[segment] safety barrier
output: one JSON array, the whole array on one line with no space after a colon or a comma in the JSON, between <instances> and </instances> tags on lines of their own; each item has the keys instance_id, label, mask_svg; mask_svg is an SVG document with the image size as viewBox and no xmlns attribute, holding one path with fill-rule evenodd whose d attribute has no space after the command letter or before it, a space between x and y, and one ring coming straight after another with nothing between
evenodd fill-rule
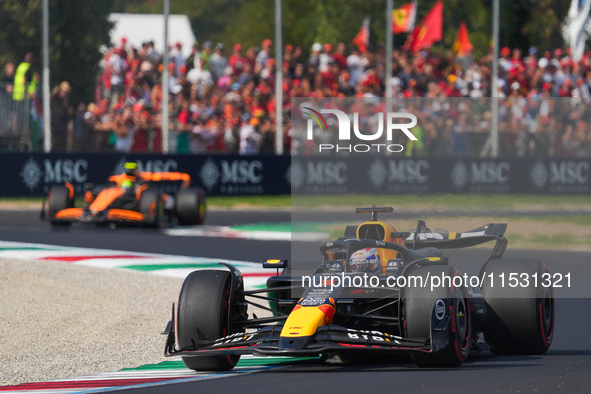
<instances>
[{"instance_id":1,"label":"safety barrier","mask_svg":"<svg viewBox=\"0 0 591 394\"><path fill-rule=\"evenodd\" d=\"M535 158L492 159L470 158L398 158L385 156L379 157L314 157L214 155L132 155L110 154L30 154L9 153L0 155L0 167L3 171L0 183L0 196L44 196L53 184L72 183L78 192L82 192L87 183L104 183L110 175L122 172L125 161L136 161L140 171L176 171L189 173L193 183L201 186L211 195L346 194L350 193L371 194L497 193L562 194L589 194L591 190L590 172L591 160L575 158L539 159Z\"/></svg>"}]
</instances>

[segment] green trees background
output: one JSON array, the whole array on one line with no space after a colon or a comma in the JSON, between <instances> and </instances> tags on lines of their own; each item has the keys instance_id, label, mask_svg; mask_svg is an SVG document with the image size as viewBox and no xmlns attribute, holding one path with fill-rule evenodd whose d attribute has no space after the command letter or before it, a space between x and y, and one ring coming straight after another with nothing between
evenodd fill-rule
<instances>
[{"instance_id":1,"label":"green trees background","mask_svg":"<svg viewBox=\"0 0 591 394\"><path fill-rule=\"evenodd\" d=\"M68 81L72 87L72 94L75 101L81 100L87 102L93 98L94 84L99 67L101 45L109 45L109 33L111 26L107 19L113 8L113 0L89 1L67 0L50 0L50 32L49 36L50 50L51 86L55 86L62 81ZM42 70L42 0L1 0L0 5L0 66L11 60L17 65L21 62L27 52L33 52L35 59L32 69L40 74Z\"/></svg>"},{"instance_id":2,"label":"green trees background","mask_svg":"<svg viewBox=\"0 0 591 394\"><path fill-rule=\"evenodd\" d=\"M306 52L314 42L344 42L349 45L366 17L370 18L370 40L373 47L383 45L385 41L385 0L283 0L283 37L286 44L301 44ZM274 34L274 0L171 0L171 12L189 15L197 38L201 41L210 40L230 44L238 41L246 45L259 45L264 38L272 38ZM564 45L561 33L561 25L568 11L570 0L500 0L500 42L502 46L518 47L525 51L531 46L544 50L550 50ZM492 0L444 0L444 29L443 40L437 46L443 49L452 47L460 21L465 21L477 56L487 54L491 43L492 20ZM114 0L114 7L118 12L157 13L162 12L162 0ZM436 0L418 0L417 24L434 4ZM402 46L406 38L406 34L395 36L395 46ZM412 0L394 0L394 8Z\"/></svg>"},{"instance_id":3,"label":"green trees background","mask_svg":"<svg viewBox=\"0 0 591 394\"><path fill-rule=\"evenodd\" d=\"M102 0L98 1L50 0L50 46L52 87L65 79L73 86L74 99L91 101L101 54L101 45L110 46L108 15L113 12L148 13L162 13L162 0ZM302 45L306 54L314 42L345 42L349 48L365 17L370 17L370 44L377 49L385 43L385 0L283 0L283 44ZM235 42L241 42L243 46L260 45L264 38L274 38L274 0L171 0L171 14L188 14L196 36L200 42L208 40L224 43L228 48ZM561 34L561 24L568 11L570 0L501 0L500 41L501 46L518 47L525 51L532 45L543 51L565 46ZM41 0L2 0L0 4L0 65L9 60L19 63L26 52L31 51L37 56L36 70L41 71ZM484 55L490 50L491 36L492 0L444 0L443 40L434 49L446 50L451 49L459 23L465 20L477 57ZM419 0L417 23L430 10L436 0ZM395 47L401 46L407 38L403 34L395 36ZM395 8L411 0L394 0Z\"/></svg>"}]
</instances>

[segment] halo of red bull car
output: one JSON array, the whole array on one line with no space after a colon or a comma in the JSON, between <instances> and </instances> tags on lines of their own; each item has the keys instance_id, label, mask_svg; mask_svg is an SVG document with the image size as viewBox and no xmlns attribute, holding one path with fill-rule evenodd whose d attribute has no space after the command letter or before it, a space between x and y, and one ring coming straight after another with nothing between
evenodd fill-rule
<instances>
[{"instance_id":1,"label":"halo of red bull car","mask_svg":"<svg viewBox=\"0 0 591 394\"><path fill-rule=\"evenodd\" d=\"M333 357L352 360L408 354L416 365L427 367L455 367L463 363L471 352L486 351L503 354L544 354L551 345L554 333L554 298L551 284L544 280L549 274L546 264L539 259L502 259L508 241L504 236L506 225L494 223L461 233L429 228L420 219L414 231L399 232L390 224L377 218L378 214L391 213L392 207L357 208L357 212L371 215L370 220L355 226L347 226L343 237L320 245L321 263L308 279L285 260L267 260L262 267L277 269L277 275L270 277L264 289L246 290L239 269L223 262L219 270L194 271L184 280L177 303L173 304L172 317L166 329L165 356L181 356L187 367L194 370L220 371L233 369L241 355ZM492 252L481 268L476 281L458 281L463 275L442 253L443 249L471 247L489 241L496 241ZM434 287L418 285L434 277L451 278ZM500 278L521 277L519 286L501 285ZM250 305L270 312L270 316L259 317L247 310ZM415 278L415 286L408 285L411 278Z\"/></svg>"},{"instance_id":2,"label":"halo of red bull car","mask_svg":"<svg viewBox=\"0 0 591 394\"><path fill-rule=\"evenodd\" d=\"M102 225L133 225L151 227L159 227L176 219L180 225L200 225L204 223L206 215L206 193L201 187L190 187L191 178L188 174L177 172L139 172L135 163L126 163L124 173L110 176L108 185L85 185L86 190L82 199L77 198L73 185L68 183L51 187L42 209L42 217L47 218L52 226L67 226L74 222ZM181 183L175 196L162 191L162 184Z\"/></svg>"}]
</instances>

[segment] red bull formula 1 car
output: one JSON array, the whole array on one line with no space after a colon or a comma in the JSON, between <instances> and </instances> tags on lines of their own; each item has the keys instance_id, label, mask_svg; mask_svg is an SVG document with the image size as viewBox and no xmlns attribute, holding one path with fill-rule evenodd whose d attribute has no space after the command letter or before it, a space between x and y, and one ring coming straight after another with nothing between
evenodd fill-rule
<instances>
[{"instance_id":1,"label":"red bull formula 1 car","mask_svg":"<svg viewBox=\"0 0 591 394\"><path fill-rule=\"evenodd\" d=\"M124 173L109 177L110 184L94 186L90 185L84 195L84 207L77 207L74 187L68 183L62 186L53 186L48 193L47 201L43 204L42 217L47 218L52 225L69 225L73 222L96 224L120 224L159 227L163 222L170 221L176 217L180 225L199 225L204 223L206 212L206 198L205 191L198 187L189 187L191 179L188 174L176 172L138 172L134 163L126 163ZM160 185L171 182L182 183L175 196L162 192Z\"/></svg>"},{"instance_id":2,"label":"red bull formula 1 car","mask_svg":"<svg viewBox=\"0 0 591 394\"><path fill-rule=\"evenodd\" d=\"M489 350L494 353L513 354L543 354L552 343L554 328L554 299L547 266L543 261L532 259L501 259L507 244L504 234L507 224L491 224L461 233L430 229L420 219L415 231L399 232L390 224L377 219L377 213L392 212L392 208L358 208L359 213L370 213L372 219L357 226L347 226L344 237L321 245L322 262L310 279L295 273L286 260L268 260L262 266L277 269L277 275L269 278L265 289L244 290L242 274L233 266L221 263L227 270L194 271L185 280L167 328L165 356L181 356L186 366L194 370L228 370L233 368L242 354L286 356L338 356L344 360L407 353L418 366L439 367L454 367L463 363L471 351ZM496 246L476 277L469 280L443 256L441 249L474 246L488 241L496 241ZM271 312L273 316L261 317L248 313L248 304ZM509 277L519 280L519 286L508 286Z\"/></svg>"}]
</instances>

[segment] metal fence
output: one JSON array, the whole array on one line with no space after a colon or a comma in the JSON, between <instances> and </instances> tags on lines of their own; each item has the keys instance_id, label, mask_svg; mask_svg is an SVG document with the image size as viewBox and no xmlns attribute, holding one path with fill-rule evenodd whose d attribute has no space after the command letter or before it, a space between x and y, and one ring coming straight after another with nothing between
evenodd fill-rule
<instances>
[{"instance_id":1,"label":"metal fence","mask_svg":"<svg viewBox=\"0 0 591 394\"><path fill-rule=\"evenodd\" d=\"M0 83L0 152L14 151L18 152L31 151L33 148L33 132L31 112L31 101L28 96L21 100L14 100L13 95L12 84Z\"/></svg>"},{"instance_id":2,"label":"metal fence","mask_svg":"<svg viewBox=\"0 0 591 394\"><path fill-rule=\"evenodd\" d=\"M137 42L128 41L125 36L108 36L112 25L105 17L112 12L161 13L161 2L89 2L69 8L69 0L49 1L49 46L51 77L48 114L42 114L40 103L43 98L39 85L26 100L28 107L16 106L10 95L4 95L0 112L1 151L42 150L43 131L39 121L42 115L50 116L52 151L160 153L168 146L168 153L275 153L278 123L285 153L291 151L291 97L382 97L391 89L394 98L487 97L492 96L492 0L444 0L442 4L442 35L432 44L414 51L410 46L411 30L393 35L392 77L386 75L388 33L387 0L282 0L280 53L277 58L273 2L266 0L212 1L196 0L193 8L186 8L182 1L171 1L171 14L187 13L197 42L180 47L172 40L166 48L151 44L159 33L156 27ZM500 0L500 66L498 95L533 100L543 97L582 97L579 106L586 108L591 91L586 75L591 69L591 56L578 65L571 63L561 31L571 1L519 2ZM30 67L38 80L41 73L40 21L42 0L21 9L0 7L1 66L11 63L17 68L26 52L33 52L35 60ZM501 106L499 112L499 155L565 155L560 149L516 148L515 152L507 149L513 134L533 133L523 123L505 123L507 111ZM416 26L431 15L438 0L393 1L396 11L416 3ZM470 155L490 154L484 132L470 148ZM459 27L465 26L473 50L458 50ZM168 73L169 106L163 110L163 75ZM367 26L367 47L358 52L362 27ZM555 131L557 141L567 139L565 129ZM276 120L276 107L284 109L282 119ZM168 53L170 64L165 71L163 53ZM163 126L163 113L169 130L167 142ZM587 149L578 149L579 154L591 154ZM3 80L12 78L7 68ZM450 146L441 146L438 150L447 152ZM34 25L29 31L20 27Z\"/></svg>"}]
</instances>

